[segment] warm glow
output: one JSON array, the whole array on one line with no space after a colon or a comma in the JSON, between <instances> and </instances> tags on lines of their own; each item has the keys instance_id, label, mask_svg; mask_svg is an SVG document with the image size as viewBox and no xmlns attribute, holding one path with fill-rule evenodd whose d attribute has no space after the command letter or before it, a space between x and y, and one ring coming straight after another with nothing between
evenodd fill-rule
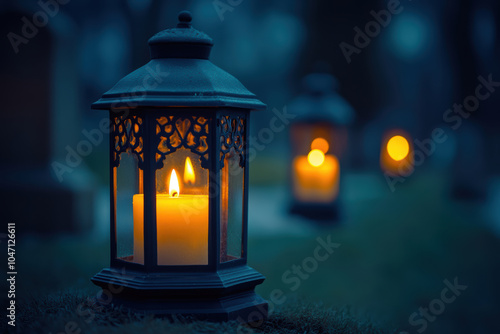
<instances>
[{"instance_id":1,"label":"warm glow","mask_svg":"<svg viewBox=\"0 0 500 334\"><path fill-rule=\"evenodd\" d=\"M407 140L403 136L397 135L395 136L394 136L388 141L387 146L387 151L390 157L395 160L398 161L402 160L408 155L409 151L409 144Z\"/></svg>"},{"instance_id":2,"label":"warm glow","mask_svg":"<svg viewBox=\"0 0 500 334\"><path fill-rule=\"evenodd\" d=\"M329 203L337 197L339 189L340 166L337 158L332 154L328 154L324 156L324 160L321 165L316 167L311 164L306 156L302 155L296 157L293 162L293 185L294 198L300 202L317 203Z\"/></svg>"},{"instance_id":3,"label":"warm glow","mask_svg":"<svg viewBox=\"0 0 500 334\"><path fill-rule=\"evenodd\" d=\"M179 183L175 169L173 169L171 175L169 185L169 193L171 197L179 197L180 191L179 187Z\"/></svg>"},{"instance_id":4,"label":"warm glow","mask_svg":"<svg viewBox=\"0 0 500 334\"><path fill-rule=\"evenodd\" d=\"M315 167L322 165L325 159L325 155L324 154L321 150L317 149L312 149L314 150L311 150L307 157L309 164Z\"/></svg>"},{"instance_id":5,"label":"warm glow","mask_svg":"<svg viewBox=\"0 0 500 334\"><path fill-rule=\"evenodd\" d=\"M328 141L323 138L319 137L315 139L314 139L311 144L311 150L313 150L317 149L321 151L326 154L329 148L329 146Z\"/></svg>"},{"instance_id":6,"label":"warm glow","mask_svg":"<svg viewBox=\"0 0 500 334\"><path fill-rule=\"evenodd\" d=\"M195 176L193 166L189 157L187 157L185 162L184 179L184 183L187 184L194 184L195 182Z\"/></svg>"}]
</instances>

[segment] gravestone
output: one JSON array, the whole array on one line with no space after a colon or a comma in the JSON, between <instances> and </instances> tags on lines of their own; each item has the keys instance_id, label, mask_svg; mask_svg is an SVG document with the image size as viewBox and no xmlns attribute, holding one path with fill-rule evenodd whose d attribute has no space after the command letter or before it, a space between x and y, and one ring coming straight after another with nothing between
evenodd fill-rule
<instances>
[{"instance_id":1,"label":"gravestone","mask_svg":"<svg viewBox=\"0 0 500 334\"><path fill-rule=\"evenodd\" d=\"M66 144L74 148L80 133L78 103L78 78L76 74L76 44L72 27L61 12L51 19L47 26L41 27L25 42L13 47L8 38L2 38L2 52L0 56L0 81L2 85L0 96L3 106L1 116L3 120L0 135L3 150L0 165L0 198L4 223L15 222L19 232L29 232L44 233L77 231L86 230L92 225L93 213L93 178L83 165L76 168L60 182L54 173L51 164L58 159L64 161L63 153ZM12 32L22 37L23 17L32 20L33 12L13 10L4 10L0 15L0 30L3 37Z\"/></svg>"}]
</instances>

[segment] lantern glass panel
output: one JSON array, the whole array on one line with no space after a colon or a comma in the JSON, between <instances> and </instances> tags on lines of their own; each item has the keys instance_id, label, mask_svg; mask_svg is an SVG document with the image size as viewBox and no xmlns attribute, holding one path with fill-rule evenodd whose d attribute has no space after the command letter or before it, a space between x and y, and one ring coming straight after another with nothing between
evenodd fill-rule
<instances>
[{"instance_id":1,"label":"lantern glass panel","mask_svg":"<svg viewBox=\"0 0 500 334\"><path fill-rule=\"evenodd\" d=\"M132 153L130 149L120 154L120 162L119 166L114 168L114 173L116 180L116 219L117 257L123 260L136 263L144 264L144 244L139 240L143 240L142 234L139 236L139 227L136 223L137 218L144 216L143 207L139 208L135 203L137 196L143 196L143 171L138 168L138 159L136 154ZM143 219L140 219L142 224Z\"/></svg>"},{"instance_id":2,"label":"lantern glass panel","mask_svg":"<svg viewBox=\"0 0 500 334\"><path fill-rule=\"evenodd\" d=\"M241 155L231 148L229 152L225 154L224 165L221 171L221 205L220 209L221 215L220 228L221 234L220 257L220 262L225 262L241 258L242 257L243 217L243 207L244 167L241 167L240 162Z\"/></svg>"},{"instance_id":3,"label":"lantern glass panel","mask_svg":"<svg viewBox=\"0 0 500 334\"><path fill-rule=\"evenodd\" d=\"M208 157L208 119L204 117L183 117L165 116L157 119L157 134L159 141L156 157L159 168L156 172L156 216L157 238L157 253L158 265L208 265L209 182L209 169L201 167Z\"/></svg>"}]
</instances>

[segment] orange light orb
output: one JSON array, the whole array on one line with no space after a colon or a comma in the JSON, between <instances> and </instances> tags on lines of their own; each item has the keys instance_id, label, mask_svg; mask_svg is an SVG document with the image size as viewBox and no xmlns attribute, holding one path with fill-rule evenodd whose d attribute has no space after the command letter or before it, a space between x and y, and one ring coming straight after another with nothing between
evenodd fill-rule
<instances>
[{"instance_id":1,"label":"orange light orb","mask_svg":"<svg viewBox=\"0 0 500 334\"><path fill-rule=\"evenodd\" d=\"M317 149L321 151L326 154L329 149L329 146L328 141L323 138L319 137L315 139L314 139L311 144L311 150L313 150Z\"/></svg>"},{"instance_id":2,"label":"orange light orb","mask_svg":"<svg viewBox=\"0 0 500 334\"><path fill-rule=\"evenodd\" d=\"M391 137L390 139L387 143L387 151L390 157L396 161L400 161L407 157L409 153L409 144L407 140L407 139L402 136L398 135Z\"/></svg>"}]
</instances>

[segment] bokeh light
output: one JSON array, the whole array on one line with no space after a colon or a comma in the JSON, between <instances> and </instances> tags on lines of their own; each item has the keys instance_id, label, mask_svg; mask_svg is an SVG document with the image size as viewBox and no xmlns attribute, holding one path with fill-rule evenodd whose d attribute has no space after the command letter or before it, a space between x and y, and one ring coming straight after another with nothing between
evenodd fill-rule
<instances>
[{"instance_id":1,"label":"bokeh light","mask_svg":"<svg viewBox=\"0 0 500 334\"><path fill-rule=\"evenodd\" d=\"M307 158L309 163L310 164L315 167L322 165L325 159L325 155L324 154L321 150L317 149L314 149L310 151Z\"/></svg>"},{"instance_id":2,"label":"bokeh light","mask_svg":"<svg viewBox=\"0 0 500 334\"><path fill-rule=\"evenodd\" d=\"M317 149L321 151L326 154L329 149L329 146L328 141L323 138L319 137L315 139L314 139L311 144L311 150L313 150Z\"/></svg>"},{"instance_id":3,"label":"bokeh light","mask_svg":"<svg viewBox=\"0 0 500 334\"><path fill-rule=\"evenodd\" d=\"M407 140L403 136L397 135L395 136L394 136L388 141L387 146L387 151L390 157L395 160L398 161L403 160L408 155L409 151L409 144Z\"/></svg>"}]
</instances>

